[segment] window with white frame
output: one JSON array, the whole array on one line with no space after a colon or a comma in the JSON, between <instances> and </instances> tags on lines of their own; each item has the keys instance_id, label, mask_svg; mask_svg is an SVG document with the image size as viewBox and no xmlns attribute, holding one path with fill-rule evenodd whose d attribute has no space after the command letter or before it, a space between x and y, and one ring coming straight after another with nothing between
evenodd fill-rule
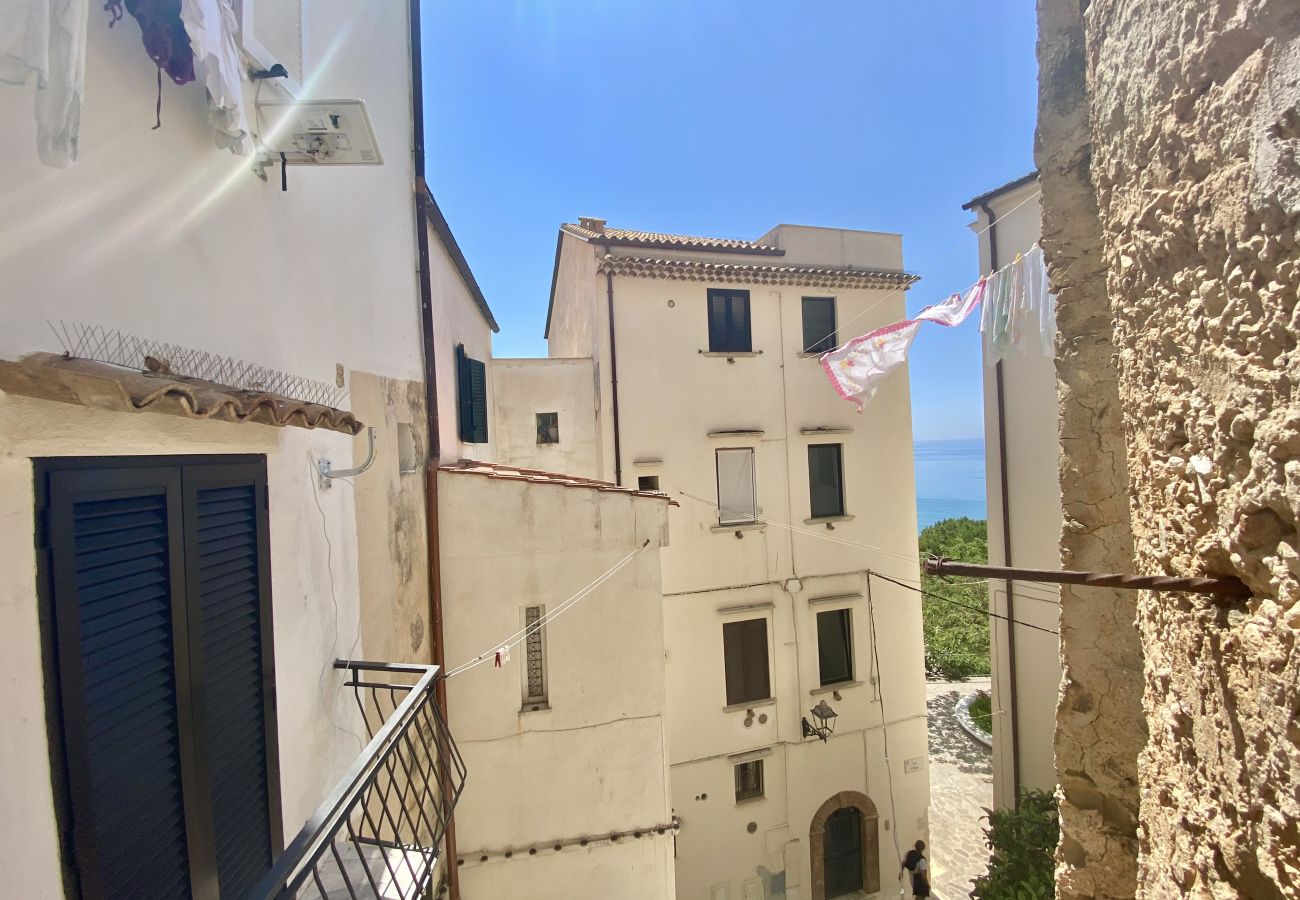
<instances>
[{"instance_id":1,"label":"window with white frame","mask_svg":"<svg viewBox=\"0 0 1300 900\"><path fill-rule=\"evenodd\" d=\"M718 496L718 521L721 526L756 522L758 513L755 478L754 448L735 449L720 449L716 451L716 461Z\"/></svg>"},{"instance_id":2,"label":"window with white frame","mask_svg":"<svg viewBox=\"0 0 1300 900\"><path fill-rule=\"evenodd\" d=\"M531 605L524 608L524 705L536 708L547 703L547 680L544 624L545 608L540 605Z\"/></svg>"}]
</instances>

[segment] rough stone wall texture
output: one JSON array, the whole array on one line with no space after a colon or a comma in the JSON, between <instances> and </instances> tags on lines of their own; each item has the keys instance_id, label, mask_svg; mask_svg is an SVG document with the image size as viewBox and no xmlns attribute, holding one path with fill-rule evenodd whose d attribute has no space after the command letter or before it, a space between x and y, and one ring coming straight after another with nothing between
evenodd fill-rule
<instances>
[{"instance_id":1,"label":"rough stone wall texture","mask_svg":"<svg viewBox=\"0 0 1300 900\"><path fill-rule=\"evenodd\" d=\"M1195 596L1142 594L1137 618L1144 654L1144 705L1149 735L1139 758L1138 896L1299 897L1300 891L1300 659L1294 644L1300 625L1300 399L1298 395L1300 321L1300 4L1293 0L1199 0L1162 4L1132 0L1082 0L1082 71L1054 73L1085 91L1091 196L1044 190L1044 217L1058 221L1095 210L1102 229L1101 256L1111 315L1127 454L1136 564L1141 572L1238 574L1256 592L1253 600L1225 607ZM1079 135L1054 131L1040 122L1040 156L1049 161ZM1055 27L1080 0L1041 0L1040 25ZM1061 260L1098 249L1063 235L1053 275L1061 278ZM1041 42L1043 107L1051 102L1050 37ZM1067 659L1077 645L1110 640L1110 633L1083 635L1067 630L1062 638ZM1067 464L1087 465L1094 453L1066 442ZM1067 865L1058 879L1063 896L1076 889ZM1075 323L1062 318L1062 341L1069 344Z\"/></svg>"},{"instance_id":2,"label":"rough stone wall texture","mask_svg":"<svg viewBox=\"0 0 1300 900\"><path fill-rule=\"evenodd\" d=\"M1040 86L1038 156L1043 214L1043 242L1058 300L1057 392L1060 401L1061 479L1064 519L1061 541L1063 567L1099 571L1131 571L1133 560L1125 443L1111 319L1102 254L1102 228L1090 181L1090 145L1084 74L1083 21L1077 0L1044 0L1040 6ZM1061 897L1129 898L1135 896L1137 875L1138 755L1147 737L1142 705L1142 650L1135 624L1137 597L1133 592L1062 588L1061 595L1062 688L1057 711L1056 757L1061 805L1062 839L1057 851L1058 893Z\"/></svg>"}]
</instances>

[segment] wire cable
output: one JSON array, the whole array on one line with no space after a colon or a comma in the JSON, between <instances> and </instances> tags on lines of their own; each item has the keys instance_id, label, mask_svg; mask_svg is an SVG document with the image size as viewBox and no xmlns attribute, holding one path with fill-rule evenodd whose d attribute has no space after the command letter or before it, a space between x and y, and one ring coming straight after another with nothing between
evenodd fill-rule
<instances>
[{"instance_id":1,"label":"wire cable","mask_svg":"<svg viewBox=\"0 0 1300 900\"><path fill-rule=\"evenodd\" d=\"M950 599L918 587L914 587L894 578L868 570L868 576L873 575L883 580L917 593L930 599L967 609L985 616L1002 620L1016 625L1059 636L1059 631L1047 628L1004 616L978 607Z\"/></svg>"},{"instance_id":2,"label":"wire cable","mask_svg":"<svg viewBox=\"0 0 1300 900\"><path fill-rule=\"evenodd\" d=\"M450 678L495 658L498 651L512 649L591 594L630 562L634 557L648 546L650 542L647 538L641 545L630 552L591 582L534 622L508 636L474 658L447 671L442 677Z\"/></svg>"},{"instance_id":3,"label":"wire cable","mask_svg":"<svg viewBox=\"0 0 1300 900\"><path fill-rule=\"evenodd\" d=\"M870 583L868 579L868 592L867 605L872 644L871 655L876 681L877 701L880 705L882 724L881 730L890 804L891 826L890 830L897 857L901 860L902 856L897 836L899 824L897 818L894 793L893 774L888 745L888 724L888 717L885 710L883 685L879 661L879 644L877 639L874 612L875 603L870 590Z\"/></svg>"}]
</instances>

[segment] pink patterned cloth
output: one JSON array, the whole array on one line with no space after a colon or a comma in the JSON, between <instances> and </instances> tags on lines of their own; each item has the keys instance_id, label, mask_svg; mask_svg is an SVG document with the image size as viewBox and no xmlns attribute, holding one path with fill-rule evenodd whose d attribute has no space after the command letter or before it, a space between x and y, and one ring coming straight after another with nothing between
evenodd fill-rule
<instances>
[{"instance_id":1,"label":"pink patterned cloth","mask_svg":"<svg viewBox=\"0 0 1300 900\"><path fill-rule=\"evenodd\" d=\"M966 319L979 303L984 293L985 283L983 278L964 295L954 294L942 303L925 308L917 316L872 331L822 355L820 361L832 385L840 396L854 403L860 413L865 403L873 397L880 381L887 375L906 361L908 351L922 322L928 321L949 327L958 325Z\"/></svg>"}]
</instances>

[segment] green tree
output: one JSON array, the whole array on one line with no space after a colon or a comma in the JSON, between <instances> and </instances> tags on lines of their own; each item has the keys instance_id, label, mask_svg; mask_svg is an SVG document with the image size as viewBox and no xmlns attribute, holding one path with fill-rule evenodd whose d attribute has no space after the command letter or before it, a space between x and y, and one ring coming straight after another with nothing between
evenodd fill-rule
<instances>
[{"instance_id":1,"label":"green tree","mask_svg":"<svg viewBox=\"0 0 1300 900\"><path fill-rule=\"evenodd\" d=\"M921 570L922 587L927 593L949 599L952 603L924 596L922 603L926 669L928 675L953 679L961 679L990 673L988 618L978 612L988 610L987 586L984 581L967 579L951 582L926 574ZM986 521L963 518L941 520L923 530L918 538L921 560L932 554L966 562L987 563L987 534Z\"/></svg>"},{"instance_id":2,"label":"green tree","mask_svg":"<svg viewBox=\"0 0 1300 900\"><path fill-rule=\"evenodd\" d=\"M1053 793L1037 790L1023 792L1019 808L990 811L988 817L990 825L985 831L987 844L991 852L988 872L975 880L971 895L976 900L1049 900L1054 894L1054 852L1059 839L1059 812L1056 798Z\"/></svg>"}]
</instances>

